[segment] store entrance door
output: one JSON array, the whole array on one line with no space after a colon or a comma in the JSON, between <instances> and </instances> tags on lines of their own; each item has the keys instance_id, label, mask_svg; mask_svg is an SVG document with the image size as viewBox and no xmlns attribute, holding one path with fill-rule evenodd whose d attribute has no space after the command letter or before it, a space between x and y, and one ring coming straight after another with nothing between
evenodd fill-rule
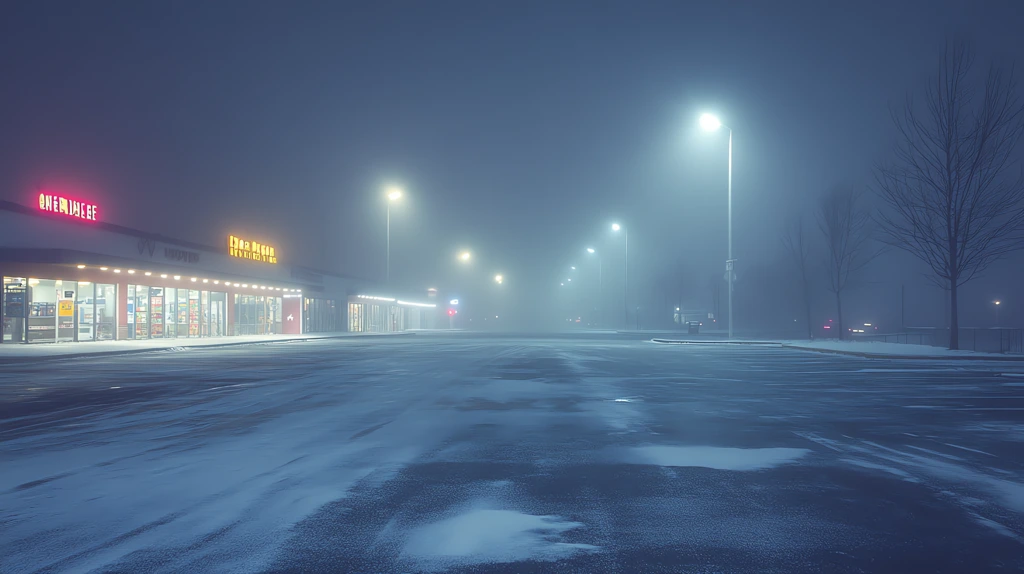
<instances>
[{"instance_id":1,"label":"store entrance door","mask_svg":"<svg viewBox=\"0 0 1024 574\"><path fill-rule=\"evenodd\" d=\"M211 299L209 307L210 325L211 335L215 337L225 336L225 302L223 293L213 293Z\"/></svg>"},{"instance_id":2,"label":"store entrance door","mask_svg":"<svg viewBox=\"0 0 1024 574\"><path fill-rule=\"evenodd\" d=\"M95 310L94 287L90 282L80 281L78 287L77 298L75 308L77 319L77 341L90 341L95 340Z\"/></svg>"}]
</instances>

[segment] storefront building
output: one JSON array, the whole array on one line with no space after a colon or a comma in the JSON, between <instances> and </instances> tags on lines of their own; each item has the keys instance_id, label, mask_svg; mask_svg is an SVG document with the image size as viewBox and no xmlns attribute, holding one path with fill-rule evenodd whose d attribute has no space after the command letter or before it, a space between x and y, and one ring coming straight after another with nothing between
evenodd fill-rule
<instances>
[{"instance_id":1,"label":"storefront building","mask_svg":"<svg viewBox=\"0 0 1024 574\"><path fill-rule=\"evenodd\" d=\"M348 298L348 331L353 332L369 332L378 333L435 328L436 304L406 301L396 298L368 295L356 295Z\"/></svg>"},{"instance_id":2,"label":"storefront building","mask_svg":"<svg viewBox=\"0 0 1024 574\"><path fill-rule=\"evenodd\" d=\"M38 197L38 207L0 201L0 275L4 285L0 300L0 344L145 339L169 339L247 335L295 334L344 330L345 323L334 302L356 289L353 281L279 263L277 249L251 238L225 234L223 249L168 238L102 221L103 207L43 192Z\"/></svg>"},{"instance_id":3,"label":"storefront building","mask_svg":"<svg viewBox=\"0 0 1024 574\"><path fill-rule=\"evenodd\" d=\"M436 305L393 298L357 295L373 287L367 282L288 264L274 246L255 238L226 233L221 248L170 238L103 221L103 206L42 192L30 206L0 200L0 275L4 285L0 300L0 343L47 343L243 336L341 332L388 332L430 327Z\"/></svg>"}]
</instances>

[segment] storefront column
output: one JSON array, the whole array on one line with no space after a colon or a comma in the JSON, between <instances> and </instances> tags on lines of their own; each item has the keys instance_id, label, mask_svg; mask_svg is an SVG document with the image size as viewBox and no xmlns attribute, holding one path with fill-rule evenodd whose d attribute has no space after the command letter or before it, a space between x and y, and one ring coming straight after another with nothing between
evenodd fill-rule
<instances>
[{"instance_id":1,"label":"storefront column","mask_svg":"<svg viewBox=\"0 0 1024 574\"><path fill-rule=\"evenodd\" d=\"M231 291L227 291L226 296L227 300L225 304L227 313L226 312L227 319L226 324L225 335L230 336L235 334L234 329L236 317L235 316L236 307L235 302L235 293Z\"/></svg>"},{"instance_id":2,"label":"storefront column","mask_svg":"<svg viewBox=\"0 0 1024 574\"><path fill-rule=\"evenodd\" d=\"M117 311L115 335L115 340L127 340L129 337L127 319L127 307L128 283L126 280L116 282L117 288Z\"/></svg>"}]
</instances>

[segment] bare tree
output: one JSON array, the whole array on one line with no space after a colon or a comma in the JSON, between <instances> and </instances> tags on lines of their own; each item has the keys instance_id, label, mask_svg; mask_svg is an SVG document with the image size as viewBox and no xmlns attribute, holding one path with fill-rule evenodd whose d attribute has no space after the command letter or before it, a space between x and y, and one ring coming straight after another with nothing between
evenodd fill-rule
<instances>
[{"instance_id":1,"label":"bare tree","mask_svg":"<svg viewBox=\"0 0 1024 574\"><path fill-rule=\"evenodd\" d=\"M852 283L857 274L879 252L872 249L871 219L870 212L861 205L861 193L850 187L835 187L821 198L818 215L818 223L825 242L825 263L829 281L826 287L835 295L837 307L837 325L840 340L845 336L842 306L842 294Z\"/></svg>"},{"instance_id":2,"label":"bare tree","mask_svg":"<svg viewBox=\"0 0 1024 574\"><path fill-rule=\"evenodd\" d=\"M936 77L931 80L925 95L925 108L920 114L909 97L901 112L892 114L900 135L893 163L876 170L877 189L890 210L878 214L885 241L914 255L930 267L929 279L948 292L950 315L950 349L958 349L958 288L978 275L999 258L1024 246L1024 178L1007 176L1016 163L1012 154L1024 131L1024 108L1019 101L1013 71L990 66L979 99L971 85L973 58L965 44L946 45Z\"/></svg>"},{"instance_id":3,"label":"bare tree","mask_svg":"<svg viewBox=\"0 0 1024 574\"><path fill-rule=\"evenodd\" d=\"M802 300L805 312L807 330L809 339L814 339L811 312L810 267L809 261L810 255L810 243L805 240L803 219L800 215L788 222L782 236L783 245L792 258L799 275Z\"/></svg>"}]
</instances>

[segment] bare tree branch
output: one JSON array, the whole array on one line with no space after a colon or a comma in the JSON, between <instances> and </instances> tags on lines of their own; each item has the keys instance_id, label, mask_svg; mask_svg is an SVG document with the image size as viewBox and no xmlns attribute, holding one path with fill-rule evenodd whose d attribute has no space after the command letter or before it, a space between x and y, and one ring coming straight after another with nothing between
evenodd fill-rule
<instances>
[{"instance_id":1,"label":"bare tree branch","mask_svg":"<svg viewBox=\"0 0 1024 574\"><path fill-rule=\"evenodd\" d=\"M862 206L862 193L850 187L835 187L822 197L818 212L818 224L825 243L825 265L828 276L828 289L835 295L837 305L839 337L844 337L842 306L842 293L856 280L858 272L880 253L873 243L873 233L871 213Z\"/></svg>"},{"instance_id":2,"label":"bare tree branch","mask_svg":"<svg viewBox=\"0 0 1024 574\"><path fill-rule=\"evenodd\" d=\"M970 281L1005 255L1024 246L1024 174L1011 175L1016 167L1014 151L1024 132L1024 106L1018 96L1014 70L990 66L980 93L973 89L971 70L975 62L966 43L946 44L936 76L930 81L924 95L924 109L920 112L909 97L901 112L891 114L899 136L892 163L875 168L876 189L887 209L876 216L885 242L910 253L928 265L932 282L949 291L951 302L951 348L958 348L957 288Z\"/></svg>"},{"instance_id":3,"label":"bare tree branch","mask_svg":"<svg viewBox=\"0 0 1024 574\"><path fill-rule=\"evenodd\" d=\"M804 225L802 217L798 216L787 223L782 236L783 246L790 255L799 275L801 290L801 296L804 308L808 334L808 339L814 339L811 312L810 267L810 242L806 240L804 232Z\"/></svg>"}]
</instances>

